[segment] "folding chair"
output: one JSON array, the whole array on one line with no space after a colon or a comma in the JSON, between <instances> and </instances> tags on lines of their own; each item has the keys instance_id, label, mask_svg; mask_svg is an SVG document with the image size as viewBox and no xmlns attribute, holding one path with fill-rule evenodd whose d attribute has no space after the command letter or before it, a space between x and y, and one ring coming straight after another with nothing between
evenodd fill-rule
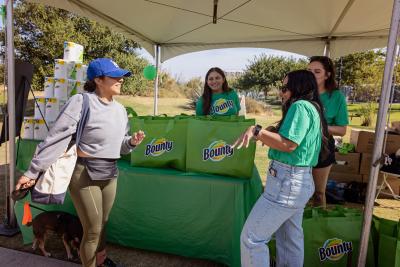
<instances>
[{"instance_id":1,"label":"folding chair","mask_svg":"<svg viewBox=\"0 0 400 267\"><path fill-rule=\"evenodd\" d=\"M396 178L400 178L400 174L390 173L382 171L379 172L383 174L383 180L381 184L379 186L378 184L377 192L375 200L376 201L379 195L382 194L392 196L394 199L399 200L400 200L400 195L398 195L394 192L392 187L391 186L387 181L387 178L389 175ZM388 188L390 192L384 192L381 190Z\"/></svg>"}]
</instances>

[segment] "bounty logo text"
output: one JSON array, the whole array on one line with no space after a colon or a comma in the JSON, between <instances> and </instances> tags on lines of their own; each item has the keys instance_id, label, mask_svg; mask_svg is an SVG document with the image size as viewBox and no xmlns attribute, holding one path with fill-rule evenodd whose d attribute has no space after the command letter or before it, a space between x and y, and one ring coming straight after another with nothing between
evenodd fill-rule
<instances>
[{"instance_id":1,"label":"bounty logo text","mask_svg":"<svg viewBox=\"0 0 400 267\"><path fill-rule=\"evenodd\" d=\"M226 144L226 142L222 140L212 142L209 147L204 149L203 150L203 161L205 161L210 160L215 162L223 160L226 156L231 157L234 153L234 149L228 144Z\"/></svg>"},{"instance_id":2,"label":"bounty logo text","mask_svg":"<svg viewBox=\"0 0 400 267\"><path fill-rule=\"evenodd\" d=\"M221 98L214 102L213 106L211 108L211 114L219 114L219 115L227 113L229 109L234 107L234 103L232 100L228 100Z\"/></svg>"},{"instance_id":3,"label":"bounty logo text","mask_svg":"<svg viewBox=\"0 0 400 267\"><path fill-rule=\"evenodd\" d=\"M145 155L148 156L159 156L165 153L166 152L170 152L173 148L173 143L175 142L169 141L168 141L164 138L161 138L157 139L153 139L150 143L146 145Z\"/></svg>"},{"instance_id":4,"label":"bounty logo text","mask_svg":"<svg viewBox=\"0 0 400 267\"><path fill-rule=\"evenodd\" d=\"M344 255L350 253L348 252L352 252L352 242L347 242L337 238L333 238L325 241L323 247L319 248L319 253L320 261L330 260L333 261L337 261L341 259Z\"/></svg>"}]
</instances>

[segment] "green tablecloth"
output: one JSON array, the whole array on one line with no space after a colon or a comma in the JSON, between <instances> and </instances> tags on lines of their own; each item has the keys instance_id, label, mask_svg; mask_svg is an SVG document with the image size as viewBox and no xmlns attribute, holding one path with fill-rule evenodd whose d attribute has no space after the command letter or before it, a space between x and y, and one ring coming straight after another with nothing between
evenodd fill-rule
<instances>
[{"instance_id":1,"label":"green tablecloth","mask_svg":"<svg viewBox=\"0 0 400 267\"><path fill-rule=\"evenodd\" d=\"M251 179L242 179L195 173L185 173L174 170L131 167L127 161L120 160L118 164L120 172L118 180L117 196L112 210L107 228L107 241L127 246L181 255L189 257L211 259L232 266L240 266L240 232L247 216L262 190L262 184L256 168ZM27 168L34 152L37 142L26 140L21 140L18 154L17 169L23 171ZM68 195L63 206L47 205L36 205L47 210L62 210L76 213ZM32 242L32 229L21 225L24 243ZM15 207L18 223L22 222L23 200L16 203ZM32 208L33 216L41 212Z\"/></svg>"}]
</instances>

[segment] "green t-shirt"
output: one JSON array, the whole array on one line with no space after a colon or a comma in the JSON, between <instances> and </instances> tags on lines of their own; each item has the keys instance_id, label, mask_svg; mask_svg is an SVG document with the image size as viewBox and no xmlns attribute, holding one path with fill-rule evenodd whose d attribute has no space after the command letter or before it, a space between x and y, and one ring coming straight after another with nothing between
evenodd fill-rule
<instances>
[{"instance_id":1,"label":"green t-shirt","mask_svg":"<svg viewBox=\"0 0 400 267\"><path fill-rule=\"evenodd\" d=\"M230 92L216 93L212 94L211 104L210 109L210 115L223 115L221 116L230 115L237 115L240 109L240 102L237 94L234 90L228 91ZM196 104L196 115L203 115L203 99L201 96Z\"/></svg>"},{"instance_id":2,"label":"green t-shirt","mask_svg":"<svg viewBox=\"0 0 400 267\"><path fill-rule=\"evenodd\" d=\"M280 135L298 145L296 149L292 152L284 152L270 148L268 153L269 158L293 166L314 166L317 164L321 146L321 130L319 114L315 107L310 102L303 100L299 100L291 105L281 126L279 132Z\"/></svg>"},{"instance_id":3,"label":"green t-shirt","mask_svg":"<svg viewBox=\"0 0 400 267\"><path fill-rule=\"evenodd\" d=\"M320 98L324 108L324 114L327 121L328 125L337 126L345 126L349 124L348 115L347 105L346 100L343 94L338 90L333 90L331 93L325 92L320 95Z\"/></svg>"}]
</instances>

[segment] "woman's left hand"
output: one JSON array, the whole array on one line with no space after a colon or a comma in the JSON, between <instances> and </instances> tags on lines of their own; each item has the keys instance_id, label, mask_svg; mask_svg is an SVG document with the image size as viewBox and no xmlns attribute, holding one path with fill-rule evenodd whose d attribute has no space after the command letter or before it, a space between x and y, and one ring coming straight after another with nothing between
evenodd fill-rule
<instances>
[{"instance_id":1,"label":"woman's left hand","mask_svg":"<svg viewBox=\"0 0 400 267\"><path fill-rule=\"evenodd\" d=\"M246 149L248 146L250 141L253 137L254 127L256 126L250 126L235 142L231 147L233 147L231 148L237 147L237 149L239 149L244 145Z\"/></svg>"},{"instance_id":2,"label":"woman's left hand","mask_svg":"<svg viewBox=\"0 0 400 267\"><path fill-rule=\"evenodd\" d=\"M133 133L131 138L130 142L132 146L136 146L140 144L143 140L145 137L145 135L143 131L139 130L138 132Z\"/></svg>"}]
</instances>

